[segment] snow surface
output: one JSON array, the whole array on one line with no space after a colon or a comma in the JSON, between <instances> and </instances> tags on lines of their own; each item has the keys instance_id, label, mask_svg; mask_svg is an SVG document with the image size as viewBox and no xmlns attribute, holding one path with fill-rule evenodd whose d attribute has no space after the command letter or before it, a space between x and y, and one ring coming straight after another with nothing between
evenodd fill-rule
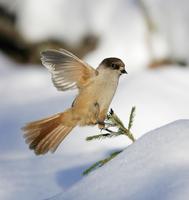
<instances>
[{"instance_id":1,"label":"snow surface","mask_svg":"<svg viewBox=\"0 0 189 200\"><path fill-rule=\"evenodd\" d=\"M189 155L188 157L189 149L189 120L180 120L147 133L134 143L127 148L120 154L106 165L92 173L79 183L72 187L69 191L51 199L52 200L87 200L91 199L106 200L151 200L188 200L189 194Z\"/></svg>"},{"instance_id":2,"label":"snow surface","mask_svg":"<svg viewBox=\"0 0 189 200\"><path fill-rule=\"evenodd\" d=\"M122 136L102 141L86 142L85 139L87 136L99 133L97 127L76 128L65 140L60 146L55 154L36 157L28 148L24 142L20 128L27 122L35 120L64 110L71 105L75 92L57 92L53 86L50 79L50 74L45 70L33 67L35 66L18 66L10 61L0 53L0 68L1 72L0 77L0 172L0 199L7 200L13 200L27 199L28 200L49 198L64 191L68 190L78 182L83 179L82 172L92 164L100 159L104 158L112 152L126 147L130 143L128 139ZM127 123L130 110L133 105L137 106L136 116L134 121L133 132L137 139L146 132L175 120L184 118L188 118L189 108L187 105L189 101L188 89L189 87L189 80L188 78L189 68L182 68L175 66L162 69L140 71L137 73L130 73L126 76L122 76L120 82L117 92L111 106L124 122Z\"/></svg>"}]
</instances>

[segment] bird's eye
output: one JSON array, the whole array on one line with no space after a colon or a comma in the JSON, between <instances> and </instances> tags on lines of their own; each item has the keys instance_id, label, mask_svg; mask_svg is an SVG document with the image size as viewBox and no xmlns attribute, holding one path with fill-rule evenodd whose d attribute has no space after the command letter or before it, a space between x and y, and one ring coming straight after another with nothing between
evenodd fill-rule
<instances>
[{"instance_id":1,"label":"bird's eye","mask_svg":"<svg viewBox=\"0 0 189 200\"><path fill-rule=\"evenodd\" d=\"M119 65L118 65L114 63L112 64L112 68L116 70L117 69L119 69Z\"/></svg>"}]
</instances>

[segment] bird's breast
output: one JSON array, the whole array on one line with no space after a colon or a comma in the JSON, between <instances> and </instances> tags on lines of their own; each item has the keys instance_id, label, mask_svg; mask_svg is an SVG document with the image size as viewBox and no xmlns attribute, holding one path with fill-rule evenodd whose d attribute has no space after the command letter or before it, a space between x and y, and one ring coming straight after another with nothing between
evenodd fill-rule
<instances>
[{"instance_id":1,"label":"bird's breast","mask_svg":"<svg viewBox=\"0 0 189 200\"><path fill-rule=\"evenodd\" d=\"M108 77L107 79L105 78L99 78L94 85L94 89L93 90L95 94L96 98L97 101L101 109L108 107L109 107L110 104L117 88L118 83L118 79L117 79L114 77Z\"/></svg>"},{"instance_id":2,"label":"bird's breast","mask_svg":"<svg viewBox=\"0 0 189 200\"><path fill-rule=\"evenodd\" d=\"M105 78L100 76L98 76L92 83L85 88L82 89L79 94L76 98L73 105L74 109L76 112L80 111L83 113L80 115L84 115L87 114L93 110L93 108L97 103L99 106L100 110L103 110L108 108L111 102L117 88L118 82L118 78L112 77Z\"/></svg>"}]
</instances>

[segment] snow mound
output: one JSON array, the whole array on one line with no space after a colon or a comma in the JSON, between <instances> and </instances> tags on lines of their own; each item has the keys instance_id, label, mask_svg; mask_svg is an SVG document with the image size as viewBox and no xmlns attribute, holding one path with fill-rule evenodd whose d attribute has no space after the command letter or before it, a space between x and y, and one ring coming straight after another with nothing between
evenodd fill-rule
<instances>
[{"instance_id":1,"label":"snow mound","mask_svg":"<svg viewBox=\"0 0 189 200\"><path fill-rule=\"evenodd\" d=\"M189 124L189 120L179 120L148 133L143 136L137 141L114 159L110 163L94 172L73 187L65 193L56 197L52 198L52 200L87 200L91 199L106 200L145 200L149 199L158 200L160 199L165 200L188 200L189 192Z\"/></svg>"}]
</instances>

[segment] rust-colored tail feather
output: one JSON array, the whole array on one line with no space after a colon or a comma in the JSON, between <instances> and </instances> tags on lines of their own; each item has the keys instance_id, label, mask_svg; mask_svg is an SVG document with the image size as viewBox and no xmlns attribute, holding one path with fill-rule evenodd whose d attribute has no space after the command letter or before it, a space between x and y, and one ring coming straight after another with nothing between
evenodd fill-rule
<instances>
[{"instance_id":1,"label":"rust-colored tail feather","mask_svg":"<svg viewBox=\"0 0 189 200\"><path fill-rule=\"evenodd\" d=\"M36 121L26 124L26 126L22 128L26 142L27 143L29 144L29 148L33 150L38 155L47 153L48 151L55 152L57 148L62 141L70 132L70 131L76 126L72 124L66 125L65 126L64 119L67 116L63 116L70 113L68 112L64 113L59 113L55 115Z\"/></svg>"}]
</instances>

